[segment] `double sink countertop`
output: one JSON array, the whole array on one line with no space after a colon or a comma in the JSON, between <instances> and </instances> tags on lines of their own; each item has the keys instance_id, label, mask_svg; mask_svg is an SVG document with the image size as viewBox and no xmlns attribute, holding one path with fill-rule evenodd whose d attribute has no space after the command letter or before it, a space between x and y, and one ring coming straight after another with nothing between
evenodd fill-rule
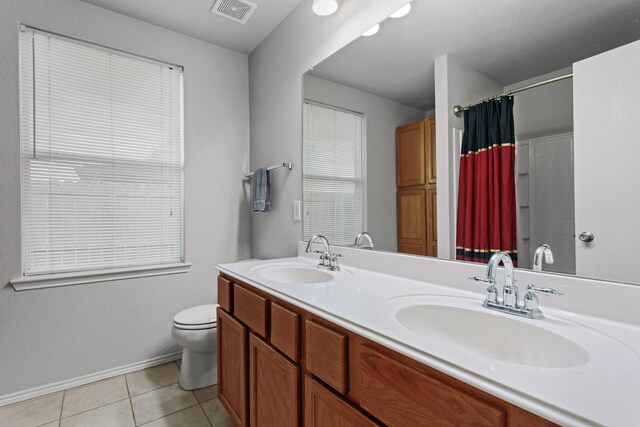
<instances>
[{"instance_id":1,"label":"double sink countertop","mask_svg":"<svg viewBox=\"0 0 640 427\"><path fill-rule=\"evenodd\" d=\"M484 273L484 266L388 253L341 248L344 255L340 271L333 272L317 267L317 257L304 254L302 241L298 249L299 257L262 261L252 261L218 265L218 270L380 344L561 425L640 425L640 405L636 402L640 394L640 325L613 317L594 316L592 312L581 312L589 304L582 299L573 312L570 303L550 305L551 300L540 296L540 305L546 319L532 320L485 309L483 287L467 283L467 277ZM549 275L541 276L516 270L516 279L525 276L551 282L565 293L561 298L570 298L582 288L588 296L605 290L627 300L632 296L640 304L640 289L632 286ZM436 279L457 276L448 280Z\"/></svg>"}]
</instances>

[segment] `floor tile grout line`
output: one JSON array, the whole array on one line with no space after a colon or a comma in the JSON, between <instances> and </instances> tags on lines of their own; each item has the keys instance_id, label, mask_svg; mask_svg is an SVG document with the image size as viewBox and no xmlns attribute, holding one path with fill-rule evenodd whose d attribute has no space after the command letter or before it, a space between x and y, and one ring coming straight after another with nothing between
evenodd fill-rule
<instances>
[{"instance_id":1,"label":"floor tile grout line","mask_svg":"<svg viewBox=\"0 0 640 427\"><path fill-rule=\"evenodd\" d=\"M122 402L122 401L130 399L128 398L124 398L105 404L89 409L63 417L60 418L60 421L82 414L106 407L107 406Z\"/></svg>"},{"instance_id":2,"label":"floor tile grout line","mask_svg":"<svg viewBox=\"0 0 640 427\"><path fill-rule=\"evenodd\" d=\"M202 403L199 403L200 408L204 414L205 416L205 418L211 427L213 427L213 424L209 418L209 417L204 409L204 407L202 407ZM212 398L211 400L213 400Z\"/></svg>"},{"instance_id":3,"label":"floor tile grout line","mask_svg":"<svg viewBox=\"0 0 640 427\"><path fill-rule=\"evenodd\" d=\"M128 381L125 374L124 376L126 388L127 388L127 391L129 403L131 410L133 421L134 426L137 426L136 418L135 416L135 412L133 408L133 405L131 395L129 388Z\"/></svg>"},{"instance_id":4,"label":"floor tile grout line","mask_svg":"<svg viewBox=\"0 0 640 427\"><path fill-rule=\"evenodd\" d=\"M143 424L138 425L137 423L135 427L141 427L150 423L170 416L177 413L200 405L197 403L192 405L191 405L170 413L168 413L158 418L153 419L148 421ZM205 416L206 418L206 413Z\"/></svg>"},{"instance_id":5,"label":"floor tile grout line","mask_svg":"<svg viewBox=\"0 0 640 427\"><path fill-rule=\"evenodd\" d=\"M132 396L130 392L129 393L129 397L131 398L147 393L151 391L157 390L171 385L178 384L178 382L174 383L173 383L157 387ZM145 370L154 368L172 363L175 363L175 361L171 362L169 362L140 370L124 374L126 380L127 375L129 375L145 371ZM180 369L178 366L178 376L179 374Z\"/></svg>"},{"instance_id":6,"label":"floor tile grout line","mask_svg":"<svg viewBox=\"0 0 640 427\"><path fill-rule=\"evenodd\" d=\"M63 411L64 406L64 402L66 395L66 390L64 390L63 393L59 416L58 421L58 425L62 424L61 423Z\"/></svg>"}]
</instances>

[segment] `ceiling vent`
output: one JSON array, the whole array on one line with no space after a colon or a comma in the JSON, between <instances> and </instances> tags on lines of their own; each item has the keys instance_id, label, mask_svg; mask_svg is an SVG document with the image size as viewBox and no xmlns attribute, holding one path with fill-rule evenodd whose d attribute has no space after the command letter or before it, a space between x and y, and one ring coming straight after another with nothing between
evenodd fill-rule
<instances>
[{"instance_id":1,"label":"ceiling vent","mask_svg":"<svg viewBox=\"0 0 640 427\"><path fill-rule=\"evenodd\" d=\"M218 15L242 24L246 23L257 7L258 6L245 0L216 0L211 10L211 13Z\"/></svg>"}]
</instances>

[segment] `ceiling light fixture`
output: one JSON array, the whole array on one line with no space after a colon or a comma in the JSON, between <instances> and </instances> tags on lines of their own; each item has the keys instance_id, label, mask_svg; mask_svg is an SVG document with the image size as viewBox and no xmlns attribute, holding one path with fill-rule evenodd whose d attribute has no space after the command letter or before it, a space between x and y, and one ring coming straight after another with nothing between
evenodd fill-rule
<instances>
[{"instance_id":1,"label":"ceiling light fixture","mask_svg":"<svg viewBox=\"0 0 640 427\"><path fill-rule=\"evenodd\" d=\"M380 24L375 24L375 25L363 33L362 36L366 36L366 37L375 35L379 30L380 28Z\"/></svg>"},{"instance_id":2,"label":"ceiling light fixture","mask_svg":"<svg viewBox=\"0 0 640 427\"><path fill-rule=\"evenodd\" d=\"M411 2L409 2L388 16L391 18L400 18L405 16L410 12L411 8Z\"/></svg>"},{"instance_id":3,"label":"ceiling light fixture","mask_svg":"<svg viewBox=\"0 0 640 427\"><path fill-rule=\"evenodd\" d=\"M339 0L313 0L312 7L313 12L317 15L323 16L327 16L337 12Z\"/></svg>"}]
</instances>

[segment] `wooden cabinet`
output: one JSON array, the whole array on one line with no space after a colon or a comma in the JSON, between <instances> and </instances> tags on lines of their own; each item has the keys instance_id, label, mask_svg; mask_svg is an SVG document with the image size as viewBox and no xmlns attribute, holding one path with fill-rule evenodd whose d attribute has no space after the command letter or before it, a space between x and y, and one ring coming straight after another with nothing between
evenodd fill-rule
<instances>
[{"instance_id":1,"label":"wooden cabinet","mask_svg":"<svg viewBox=\"0 0 640 427\"><path fill-rule=\"evenodd\" d=\"M425 133L425 122L423 120L409 124L396 128L396 171L397 187L403 187L421 185L426 185L426 154Z\"/></svg>"},{"instance_id":2,"label":"wooden cabinet","mask_svg":"<svg viewBox=\"0 0 640 427\"><path fill-rule=\"evenodd\" d=\"M218 276L218 282L217 280L218 287L217 291L218 299L218 305L229 313L232 313L232 289L233 285L231 281L227 279L222 276Z\"/></svg>"},{"instance_id":3,"label":"wooden cabinet","mask_svg":"<svg viewBox=\"0 0 640 427\"><path fill-rule=\"evenodd\" d=\"M250 379L249 383L250 407L250 426L255 427L294 427L299 425L300 414L299 377L300 368L258 337L253 332L250 336L249 348L250 358Z\"/></svg>"},{"instance_id":4,"label":"wooden cabinet","mask_svg":"<svg viewBox=\"0 0 640 427\"><path fill-rule=\"evenodd\" d=\"M305 382L305 416L304 425L307 427L369 427L379 425L364 415L355 407L332 392L310 377L306 377Z\"/></svg>"},{"instance_id":5,"label":"wooden cabinet","mask_svg":"<svg viewBox=\"0 0 640 427\"><path fill-rule=\"evenodd\" d=\"M358 364L353 369L355 379L359 392L359 403L362 408L389 426L417 427L425 425L425 420L429 420L429 425L448 426L452 427L464 425L485 426L504 426L506 421L506 412L503 408L489 404L405 364L387 356L365 345L358 348Z\"/></svg>"},{"instance_id":6,"label":"wooden cabinet","mask_svg":"<svg viewBox=\"0 0 640 427\"><path fill-rule=\"evenodd\" d=\"M295 362L299 362L300 358L300 315L278 303L271 303L271 317L270 322L271 326L270 343L288 357Z\"/></svg>"},{"instance_id":7,"label":"wooden cabinet","mask_svg":"<svg viewBox=\"0 0 640 427\"><path fill-rule=\"evenodd\" d=\"M233 313L235 317L261 336L266 338L267 334L267 320L268 300L265 298L241 286L234 285L233 292Z\"/></svg>"},{"instance_id":8,"label":"wooden cabinet","mask_svg":"<svg viewBox=\"0 0 640 427\"><path fill-rule=\"evenodd\" d=\"M247 346L248 342L248 329L243 325L220 308L217 309L217 332L218 382L218 393L220 401L226 409L236 426L243 427L248 426L248 404L247 400L248 368Z\"/></svg>"},{"instance_id":9,"label":"wooden cabinet","mask_svg":"<svg viewBox=\"0 0 640 427\"><path fill-rule=\"evenodd\" d=\"M346 335L313 321L307 320L305 324L306 336L305 348L306 366L307 371L313 374L341 393L346 393L348 387L347 378L348 364L347 347L348 339Z\"/></svg>"},{"instance_id":10,"label":"wooden cabinet","mask_svg":"<svg viewBox=\"0 0 640 427\"><path fill-rule=\"evenodd\" d=\"M396 145L397 207L398 252L420 255L437 256L436 187L435 128L435 120L431 118L401 126L396 129Z\"/></svg>"},{"instance_id":11,"label":"wooden cabinet","mask_svg":"<svg viewBox=\"0 0 640 427\"><path fill-rule=\"evenodd\" d=\"M280 299L235 279L220 277L231 284L230 295L234 316L222 308L218 308L218 391L220 400L237 427L288 426L302 425L312 427L366 427L380 425L404 427L419 426L459 426L464 425L518 427L529 426L554 426L550 422L432 368L387 348Z\"/></svg>"},{"instance_id":12,"label":"wooden cabinet","mask_svg":"<svg viewBox=\"0 0 640 427\"><path fill-rule=\"evenodd\" d=\"M426 218L427 206L426 190L423 188L404 188L398 189L397 196L398 245L399 252L420 255L427 255L427 223L421 219Z\"/></svg>"}]
</instances>

